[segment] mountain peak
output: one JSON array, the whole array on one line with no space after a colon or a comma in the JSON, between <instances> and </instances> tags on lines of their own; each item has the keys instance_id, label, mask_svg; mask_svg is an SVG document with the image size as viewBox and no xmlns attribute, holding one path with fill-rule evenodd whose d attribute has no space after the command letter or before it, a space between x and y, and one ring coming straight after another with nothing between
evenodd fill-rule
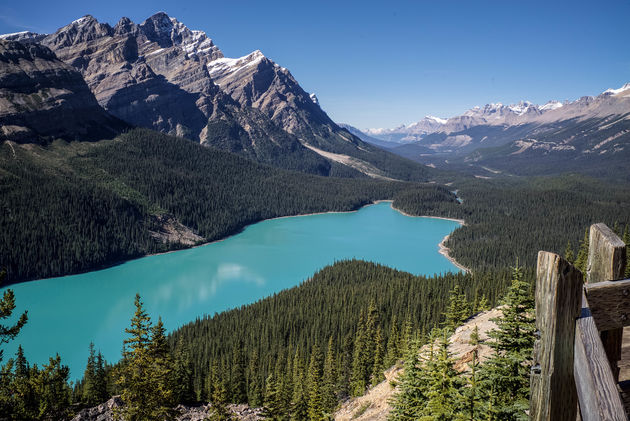
<instances>
[{"instance_id":1,"label":"mountain peak","mask_svg":"<svg viewBox=\"0 0 630 421\"><path fill-rule=\"evenodd\" d=\"M78 25L84 25L90 23L98 23L98 21L91 15L87 14L80 18L73 21L71 24Z\"/></svg>"},{"instance_id":2,"label":"mountain peak","mask_svg":"<svg viewBox=\"0 0 630 421\"><path fill-rule=\"evenodd\" d=\"M446 124L447 120L448 119L445 119L429 115L426 115L424 119L426 120L433 121L440 124Z\"/></svg>"},{"instance_id":3,"label":"mountain peak","mask_svg":"<svg viewBox=\"0 0 630 421\"><path fill-rule=\"evenodd\" d=\"M625 91L630 90L630 83L625 83L621 88L615 89L608 89L601 94L603 95L617 95Z\"/></svg>"}]
</instances>

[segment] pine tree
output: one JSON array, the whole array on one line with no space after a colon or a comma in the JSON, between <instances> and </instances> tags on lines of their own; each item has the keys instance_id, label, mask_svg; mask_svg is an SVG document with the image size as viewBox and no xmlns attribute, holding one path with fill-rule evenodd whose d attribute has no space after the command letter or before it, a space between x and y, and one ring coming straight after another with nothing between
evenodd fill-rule
<instances>
[{"instance_id":1,"label":"pine tree","mask_svg":"<svg viewBox=\"0 0 630 421\"><path fill-rule=\"evenodd\" d=\"M121 416L127 421L136 421L159 418L172 418L171 405L172 390L167 386L170 373L168 351L164 335L164 330L161 320L152 330L150 318L144 309L139 294L136 294L134 305L136 309L131 321L131 327L124 330L131 336L123 341L124 346L123 361L118 382L122 389L121 398L126 405L116 413L117 418Z\"/></svg>"},{"instance_id":2,"label":"pine tree","mask_svg":"<svg viewBox=\"0 0 630 421\"><path fill-rule=\"evenodd\" d=\"M404 323L402 331L400 337L399 346L399 350L402 356L406 357L409 352L414 352L415 350L411 346L413 343L413 325L410 319L408 317Z\"/></svg>"},{"instance_id":3,"label":"pine tree","mask_svg":"<svg viewBox=\"0 0 630 421\"><path fill-rule=\"evenodd\" d=\"M241 351L242 346L238 346L233 349L231 369L230 383L231 401L234 403L247 403L247 387L245 375L245 370L243 358Z\"/></svg>"},{"instance_id":4,"label":"pine tree","mask_svg":"<svg viewBox=\"0 0 630 421\"><path fill-rule=\"evenodd\" d=\"M453 289L450 292L449 299L449 303L445 312L443 325L448 331L452 332L464 322L470 316L470 307L467 301L466 295L460 289L459 285L455 285Z\"/></svg>"},{"instance_id":5,"label":"pine tree","mask_svg":"<svg viewBox=\"0 0 630 421\"><path fill-rule=\"evenodd\" d=\"M367 346L366 325L364 313L361 311L354 342L353 351L352 367L350 383L350 392L352 396L362 396L366 389L367 385L365 373L367 366L366 356L367 354Z\"/></svg>"},{"instance_id":6,"label":"pine tree","mask_svg":"<svg viewBox=\"0 0 630 421\"><path fill-rule=\"evenodd\" d=\"M208 420L213 421L230 421L234 419L231 412L227 406L228 404L227 389L223 381L216 379L213 382L213 389L211 398L212 410Z\"/></svg>"},{"instance_id":7,"label":"pine tree","mask_svg":"<svg viewBox=\"0 0 630 421\"><path fill-rule=\"evenodd\" d=\"M14 339L28 320L27 311L23 312L13 326L7 326L0 324L0 346ZM12 289L8 289L4 291L2 299L0 299L0 321L11 317L16 306L15 303L15 296ZM0 270L0 286L6 277L6 273L4 270ZM2 360L3 354L3 350L0 349L0 363Z\"/></svg>"},{"instance_id":8,"label":"pine tree","mask_svg":"<svg viewBox=\"0 0 630 421\"><path fill-rule=\"evenodd\" d=\"M307 391L305 386L306 380L304 365L298 348L295 353L293 365L293 378L294 388L291 403L291 420L300 421L306 420L308 416Z\"/></svg>"},{"instance_id":9,"label":"pine tree","mask_svg":"<svg viewBox=\"0 0 630 421\"><path fill-rule=\"evenodd\" d=\"M478 350L476 347L473 351L472 360L469 365L471 372L466 378L466 387L462 388L461 392L462 396L462 401L460 405L460 409L456 419L463 421L474 421L482 419L483 407L483 400L481 394L479 382L479 372Z\"/></svg>"},{"instance_id":10,"label":"pine tree","mask_svg":"<svg viewBox=\"0 0 630 421\"><path fill-rule=\"evenodd\" d=\"M335 355L332 335L328 342L327 350L324 362L322 385L321 390L324 410L328 413L332 413L334 409L337 405L336 386L337 373L336 366Z\"/></svg>"},{"instance_id":11,"label":"pine tree","mask_svg":"<svg viewBox=\"0 0 630 421\"><path fill-rule=\"evenodd\" d=\"M535 327L534 322L534 303L529 283L524 280L520 268L514 268L513 273L513 281L503 301L502 317L494 320L498 328L488 333L492 340L489 344L493 349L493 355L482 367L480 374L483 389L487 392L486 400L489 404L492 412L491 416L504 420L523 420L528 419L525 412L529 404L529 379Z\"/></svg>"},{"instance_id":12,"label":"pine tree","mask_svg":"<svg viewBox=\"0 0 630 421\"><path fill-rule=\"evenodd\" d=\"M575 260L574 252L572 246L571 242L569 239L565 248L564 257L568 262L573 264Z\"/></svg>"},{"instance_id":13,"label":"pine tree","mask_svg":"<svg viewBox=\"0 0 630 421\"><path fill-rule=\"evenodd\" d=\"M177 344L175 352L175 361L173 373L173 378L174 400L177 403L184 403L189 404L195 402L196 398L194 389L193 372L193 367L189 349L187 344L186 344L181 337Z\"/></svg>"},{"instance_id":14,"label":"pine tree","mask_svg":"<svg viewBox=\"0 0 630 421\"><path fill-rule=\"evenodd\" d=\"M419 411L420 419L425 418L439 420L449 420L453 419L460 409L458 405L462 402L463 398L460 391L463 387L463 383L459 373L454 368L454 361L448 350L449 342L448 336L449 330L442 330L439 335L436 357L427 362L425 370L427 371L428 383L426 390L426 404L424 408Z\"/></svg>"},{"instance_id":15,"label":"pine tree","mask_svg":"<svg viewBox=\"0 0 630 421\"><path fill-rule=\"evenodd\" d=\"M478 327L476 324L470 336L470 344L474 346L480 345L479 344L480 339Z\"/></svg>"},{"instance_id":16,"label":"pine tree","mask_svg":"<svg viewBox=\"0 0 630 421\"><path fill-rule=\"evenodd\" d=\"M613 225L612 231L619 236L621 236L621 230L620 226L619 221L616 220Z\"/></svg>"},{"instance_id":17,"label":"pine tree","mask_svg":"<svg viewBox=\"0 0 630 421\"><path fill-rule=\"evenodd\" d=\"M249 404L253 407L257 407L263 405L263 394L261 378L259 371L260 369L258 352L254 349L249 359L248 376L247 380L248 400Z\"/></svg>"},{"instance_id":18,"label":"pine tree","mask_svg":"<svg viewBox=\"0 0 630 421\"><path fill-rule=\"evenodd\" d=\"M56 357L49 359L49 363L43 366L41 371L35 366L30 375L35 395L38 400L38 419L64 419L68 418L71 399L71 391L68 385L69 368L61 364L61 358L57 354Z\"/></svg>"},{"instance_id":19,"label":"pine tree","mask_svg":"<svg viewBox=\"0 0 630 421\"><path fill-rule=\"evenodd\" d=\"M427 347L425 355L421 357L418 352L411 352L405 362L404 369L400 384L399 390L394 396L392 402L392 409L388 419L399 421L415 421L419 419L420 413L426 405L428 378L425 368L426 364L433 359L433 342L431 341ZM413 346L416 350L419 344L417 343Z\"/></svg>"},{"instance_id":20,"label":"pine tree","mask_svg":"<svg viewBox=\"0 0 630 421\"><path fill-rule=\"evenodd\" d=\"M490 310L490 304L485 294L483 294L481 298L477 307L477 310L481 312Z\"/></svg>"},{"instance_id":21,"label":"pine tree","mask_svg":"<svg viewBox=\"0 0 630 421\"><path fill-rule=\"evenodd\" d=\"M96 388L96 356L94 346L95 345L91 342L89 346L89 354L83 378L83 392L82 401L88 406L94 406L99 403Z\"/></svg>"},{"instance_id":22,"label":"pine tree","mask_svg":"<svg viewBox=\"0 0 630 421\"><path fill-rule=\"evenodd\" d=\"M324 408L324 402L320 387L322 375L322 358L321 353L317 344L314 344L311 354L308 371L307 383L308 415L308 421L314 421L327 420L327 415Z\"/></svg>"},{"instance_id":23,"label":"pine tree","mask_svg":"<svg viewBox=\"0 0 630 421\"><path fill-rule=\"evenodd\" d=\"M110 396L108 390L107 374L106 370L105 365L106 364L101 352L99 351L96 358L96 364L94 384L94 393L96 400L101 403L107 401Z\"/></svg>"},{"instance_id":24,"label":"pine tree","mask_svg":"<svg viewBox=\"0 0 630 421\"><path fill-rule=\"evenodd\" d=\"M285 356L278 360L279 374L282 378L280 392L280 397L285 418L288 419L291 411L291 405L294 388L294 380L292 375L293 371L293 364L292 351L290 348L286 354L286 361L285 361Z\"/></svg>"},{"instance_id":25,"label":"pine tree","mask_svg":"<svg viewBox=\"0 0 630 421\"><path fill-rule=\"evenodd\" d=\"M4 399L0 399L0 409L3 409L0 413L6 414L10 414L10 419L35 419L39 414L39 399L36 393L31 376L33 371L26 360L22 346L19 344L15 360L10 359L3 369L6 373L0 374L3 386L0 390L0 395ZM9 393L8 397L5 393Z\"/></svg>"},{"instance_id":26,"label":"pine tree","mask_svg":"<svg viewBox=\"0 0 630 421\"><path fill-rule=\"evenodd\" d=\"M386 368L394 365L397 361L401 354L398 347L399 343L398 328L396 318L394 314L390 323L390 329L387 344L387 353L385 357L384 365Z\"/></svg>"},{"instance_id":27,"label":"pine tree","mask_svg":"<svg viewBox=\"0 0 630 421\"><path fill-rule=\"evenodd\" d=\"M150 404L152 408L151 415L156 419L166 419L173 418L174 414L172 407L175 405L174 396L174 385L172 379L173 363L165 334L165 330L160 316L157 323L151 329L151 339L148 348L150 363L150 377L152 385L151 402Z\"/></svg>"},{"instance_id":28,"label":"pine tree","mask_svg":"<svg viewBox=\"0 0 630 421\"><path fill-rule=\"evenodd\" d=\"M584 274L586 273L588 259L589 241L589 232L588 227L585 231L584 237L580 244L577 256L574 265L577 268Z\"/></svg>"},{"instance_id":29,"label":"pine tree","mask_svg":"<svg viewBox=\"0 0 630 421\"><path fill-rule=\"evenodd\" d=\"M275 420L276 421L285 419L280 394L280 386L273 374L270 374L266 381L264 404L263 412L262 414L265 419Z\"/></svg>"},{"instance_id":30,"label":"pine tree","mask_svg":"<svg viewBox=\"0 0 630 421\"><path fill-rule=\"evenodd\" d=\"M381 382L385 378L383 372L384 369L383 364L383 341L382 332L380 326L378 326L374 339L374 343L373 362L371 376L371 385L374 386Z\"/></svg>"}]
</instances>

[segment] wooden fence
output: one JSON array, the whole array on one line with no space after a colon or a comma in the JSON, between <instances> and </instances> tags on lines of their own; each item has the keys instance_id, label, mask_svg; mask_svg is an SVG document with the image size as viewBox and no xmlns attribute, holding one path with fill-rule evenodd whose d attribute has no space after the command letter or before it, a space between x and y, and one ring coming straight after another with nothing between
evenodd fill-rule
<instances>
[{"instance_id":1,"label":"wooden fence","mask_svg":"<svg viewBox=\"0 0 630 421\"><path fill-rule=\"evenodd\" d=\"M628 417L620 393L618 363L621 357L622 329L630 324L630 279L623 280L626 263L626 245L604 223L590 226L590 238L587 270L584 278L582 273L559 255L542 251L538 254L536 294L536 314L537 338L534 348L534 360L531 376L530 416L532 420L563 421L583 420L588 421L627 421Z\"/></svg>"}]
</instances>

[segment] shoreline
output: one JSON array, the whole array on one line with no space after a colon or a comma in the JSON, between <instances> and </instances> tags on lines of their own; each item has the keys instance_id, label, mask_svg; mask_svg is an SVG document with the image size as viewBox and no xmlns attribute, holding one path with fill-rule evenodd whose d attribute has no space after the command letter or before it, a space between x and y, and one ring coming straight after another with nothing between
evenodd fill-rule
<instances>
[{"instance_id":1,"label":"shoreline","mask_svg":"<svg viewBox=\"0 0 630 421\"><path fill-rule=\"evenodd\" d=\"M462 265L453 258L450 254L450 248L445 246L446 241L450 238L451 234L446 235L439 244L439 253L445 257L455 266L461 270L466 273L471 273L470 269Z\"/></svg>"},{"instance_id":2,"label":"shoreline","mask_svg":"<svg viewBox=\"0 0 630 421\"><path fill-rule=\"evenodd\" d=\"M443 256L459 269L466 273L471 273L471 270L458 262L450 255L450 250L445 244L448 240L452 233L447 234L438 245L439 249L439 253ZM393 205L393 201L391 201L391 208L406 216L411 217L432 218L452 221L460 223L463 226L467 226L466 222L462 219L443 217L432 216L422 215L423 216L412 215L394 207Z\"/></svg>"},{"instance_id":3,"label":"shoreline","mask_svg":"<svg viewBox=\"0 0 630 421\"><path fill-rule=\"evenodd\" d=\"M124 264L131 261L147 257L158 256L201 247L224 241L243 232L248 226L266 221L270 221L278 219L291 218L330 214L355 213L363 208L377 204L389 202L392 209L407 217L431 218L447 220L457 222L464 226L466 224L464 220L460 219L425 215L411 215L393 206L393 200L389 199L384 199L371 202L353 210L345 211L335 211L317 212L304 214L280 216L261 220L245 225L237 231L222 238L190 246L186 246L156 253L149 253L134 257L105 264L83 271L50 278L42 278L19 281L5 285L1 288L9 288L13 285L35 282L50 279L67 277L103 270ZM452 264L467 273L471 271L460 264L453 258L449 254L450 250L443 244L449 239L451 234L447 234L438 245L439 249L439 253L446 257Z\"/></svg>"}]
</instances>

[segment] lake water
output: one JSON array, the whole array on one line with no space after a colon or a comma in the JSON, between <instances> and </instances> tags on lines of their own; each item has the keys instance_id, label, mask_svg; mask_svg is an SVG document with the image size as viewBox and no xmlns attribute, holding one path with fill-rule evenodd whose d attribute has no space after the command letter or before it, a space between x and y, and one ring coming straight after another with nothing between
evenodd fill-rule
<instances>
[{"instance_id":1,"label":"lake water","mask_svg":"<svg viewBox=\"0 0 630 421\"><path fill-rule=\"evenodd\" d=\"M129 326L134 309L133 303L136 292L140 293L146 309L155 321L160 314L167 329L171 330L205 314L211 314L253 302L306 280L322 267L344 259L357 258L380 263L416 274L432 274L459 270L438 252L438 243L460 225L456 222L434 218L408 217L392 209L389 202L363 207L358 212L321 214L269 220L249 226L240 233L221 241L190 249L138 259L113 267L83 274L29 282L11 286L16 295L17 311L29 310L29 322L15 340L4 346L4 361L13 356L18 344L22 344L29 362L41 365L57 352L71 369L71 379L81 377L85 368L89 343L93 341L97 350L101 350L107 361L114 362L120 358L125 328Z\"/></svg>"}]
</instances>

